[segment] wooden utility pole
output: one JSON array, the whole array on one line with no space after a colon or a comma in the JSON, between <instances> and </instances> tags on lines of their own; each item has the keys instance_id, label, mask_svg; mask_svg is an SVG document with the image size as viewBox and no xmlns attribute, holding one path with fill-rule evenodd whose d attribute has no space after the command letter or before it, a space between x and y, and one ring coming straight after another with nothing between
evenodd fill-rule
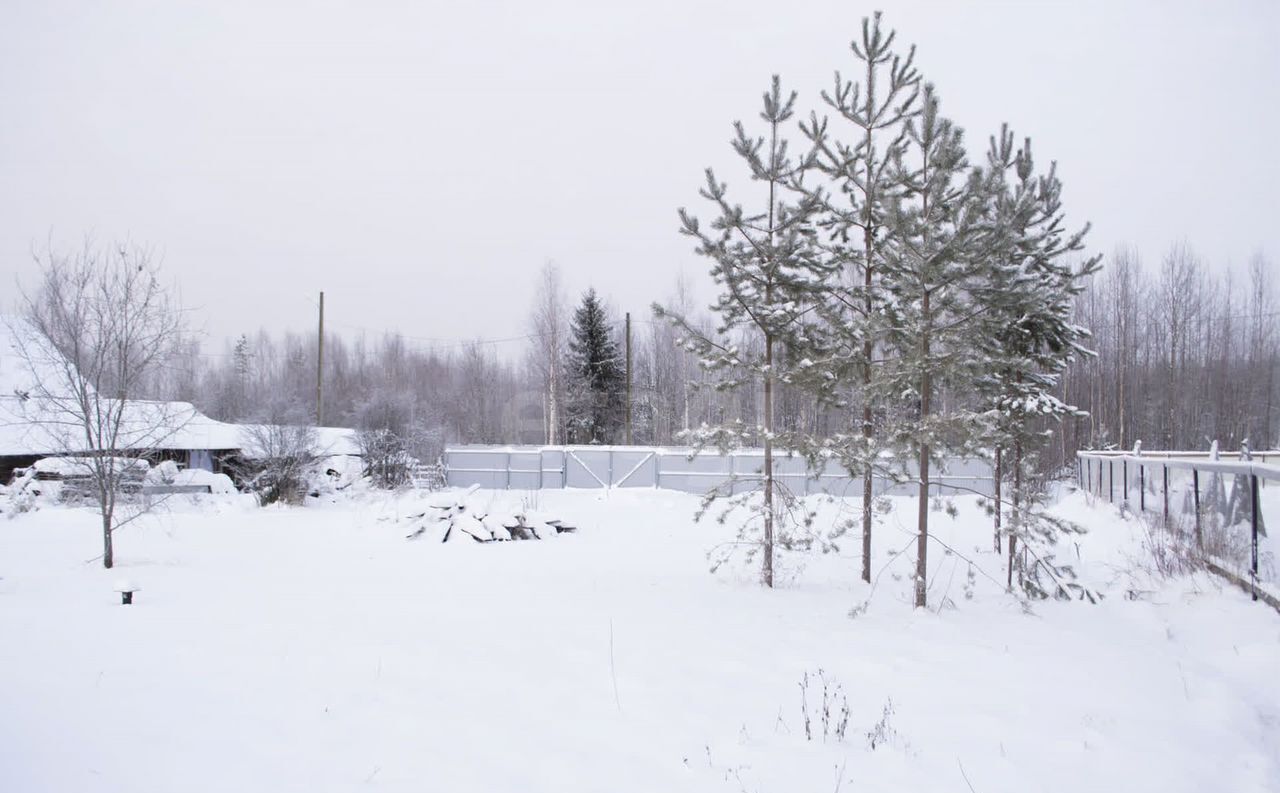
<instances>
[{"instance_id":1,"label":"wooden utility pole","mask_svg":"<svg viewBox=\"0 0 1280 793\"><path fill-rule=\"evenodd\" d=\"M316 426L323 426L323 386L324 332L324 292L321 291L319 297L318 351L317 356L316 412Z\"/></svg>"},{"instance_id":2,"label":"wooden utility pole","mask_svg":"<svg viewBox=\"0 0 1280 793\"><path fill-rule=\"evenodd\" d=\"M625 344L626 366L626 394L625 417L625 445L632 445L633 441L632 412L632 340L631 317L628 311L625 315Z\"/></svg>"}]
</instances>

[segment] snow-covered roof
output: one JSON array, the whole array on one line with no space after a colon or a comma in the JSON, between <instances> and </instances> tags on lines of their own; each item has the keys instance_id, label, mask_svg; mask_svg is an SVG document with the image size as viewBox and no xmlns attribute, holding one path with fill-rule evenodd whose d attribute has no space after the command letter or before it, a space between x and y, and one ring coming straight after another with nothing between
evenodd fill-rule
<instances>
[{"instance_id":1,"label":"snow-covered roof","mask_svg":"<svg viewBox=\"0 0 1280 793\"><path fill-rule=\"evenodd\" d=\"M361 452L356 437L356 431L350 428L328 427L316 427L317 441L317 454L332 456L342 455L359 456Z\"/></svg>"},{"instance_id":2,"label":"snow-covered roof","mask_svg":"<svg viewBox=\"0 0 1280 793\"><path fill-rule=\"evenodd\" d=\"M61 361L51 358L45 351L48 345L38 343L42 338L31 326L19 318L8 315L0 315L0 395L8 396L32 392L37 382L58 383L64 376L61 370ZM25 347L29 355L24 356L20 351Z\"/></svg>"},{"instance_id":3,"label":"snow-covered roof","mask_svg":"<svg viewBox=\"0 0 1280 793\"><path fill-rule=\"evenodd\" d=\"M49 385L66 378L60 361L33 353L48 346L35 344L35 330L11 317L0 317L0 456L54 455L90 451L82 425L65 400L41 397L35 383L45 384L47 393L56 390ZM120 449L217 450L240 450L253 446L253 427L213 420L187 402L125 400L117 445ZM316 429L316 455L359 455L353 429L324 427ZM20 352L20 335L26 334L26 356ZM34 359L40 377L36 376L29 359ZM117 403L113 400L102 400L109 409Z\"/></svg>"},{"instance_id":4,"label":"snow-covered roof","mask_svg":"<svg viewBox=\"0 0 1280 793\"><path fill-rule=\"evenodd\" d=\"M155 448L173 450L253 450L255 427L222 422L206 416L189 403L140 401L130 400L125 404L119 448ZM26 399L11 395L0 395L0 456L51 455L89 451L80 423L63 409L34 397ZM360 455L355 431L347 428L321 427L315 429L316 441L314 451L319 456Z\"/></svg>"},{"instance_id":5,"label":"snow-covered roof","mask_svg":"<svg viewBox=\"0 0 1280 793\"><path fill-rule=\"evenodd\" d=\"M328 427L314 427L314 436L313 453L318 456L360 456L360 449L356 437L356 431L348 428ZM231 448L241 449L246 457L251 457L260 452L263 425L228 425L239 431L239 443Z\"/></svg>"},{"instance_id":6,"label":"snow-covered roof","mask_svg":"<svg viewBox=\"0 0 1280 793\"><path fill-rule=\"evenodd\" d=\"M243 446L243 427L210 419L189 403L127 400L122 409L117 447L123 449L158 448L177 450L229 450ZM60 402L35 396L23 397L12 394L0 394L0 455L40 455L84 452L91 450L82 425L74 412ZM114 410L114 400L104 400L104 410Z\"/></svg>"}]
</instances>

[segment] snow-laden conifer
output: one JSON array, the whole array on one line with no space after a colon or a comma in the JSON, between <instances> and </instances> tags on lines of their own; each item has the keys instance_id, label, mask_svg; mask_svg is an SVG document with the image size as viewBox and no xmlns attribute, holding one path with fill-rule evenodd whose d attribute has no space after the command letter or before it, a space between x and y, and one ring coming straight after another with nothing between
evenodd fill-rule
<instances>
[{"instance_id":1,"label":"snow-laden conifer","mask_svg":"<svg viewBox=\"0 0 1280 793\"><path fill-rule=\"evenodd\" d=\"M816 466L825 467L828 455L862 482L862 580L871 582L871 545L873 510L873 477L877 468L876 416L878 412L874 392L876 339L882 329L881 268L888 230L884 219L889 200L903 189L902 173L892 166L896 155L906 143L907 122L916 115L921 77L914 66L914 46L904 54L894 51L895 32L882 30L880 12L862 21L861 39L850 43L855 63L851 78L836 72L833 87L820 95L837 122L813 112L802 129L814 148L814 165L830 182L817 225L824 229L824 245L841 270L829 283L821 307L825 355L819 356L806 382L825 401L844 409L859 408L861 418L850 415L852 426L841 428L823 443L822 454L813 456Z\"/></svg>"},{"instance_id":2,"label":"snow-laden conifer","mask_svg":"<svg viewBox=\"0 0 1280 793\"><path fill-rule=\"evenodd\" d=\"M988 210L994 233L989 238L985 277L974 288L984 330L978 337L984 358L976 386L988 404L988 425L996 468L996 544L999 551L1001 533L1008 535L1008 584L1012 588L1015 574L1024 593L1036 597L1084 594L1072 581L1071 566L1055 564L1050 549L1060 533L1076 530L1074 526L1049 517L1039 509L1041 494L1026 486L1036 456L1052 431L1044 424L1083 413L1054 395L1063 372L1077 356L1091 354L1084 346L1089 332L1072 320L1072 308L1088 277L1098 270L1100 256L1073 263L1083 249L1087 226L1075 232L1066 231L1056 162L1042 175L1035 172L1029 138L1016 150L1007 126L991 139L987 162L990 188ZM1002 499L1001 484L1005 477L1012 483L1007 500ZM1007 503L1009 523L1000 524Z\"/></svg>"},{"instance_id":3,"label":"snow-laden conifer","mask_svg":"<svg viewBox=\"0 0 1280 793\"><path fill-rule=\"evenodd\" d=\"M779 512L778 498L790 499L774 475L775 449L801 446L793 434L774 431L775 388L813 364L804 351L813 344L811 324L825 281L835 269L817 243L814 221L823 197L805 186L805 177L814 165L810 156L793 157L788 147L787 126L793 116L797 94L784 92L777 76L763 97L764 135L752 136L741 122L734 123L733 149L745 166L752 190L739 190L731 200L728 185L707 168L700 196L711 205L714 217L705 223L692 211L680 209L682 232L698 240L698 252L712 260L711 273L720 290L712 307L720 322L714 334L704 333L688 320L654 305L655 314L668 316L682 331L681 345L698 356L701 365L716 376L719 390L759 384L763 394L760 425L753 433L741 422L704 426L688 438L698 447L715 445L724 453L741 444L745 436L758 435L765 449L759 500L750 496L730 501L735 506L750 503L754 515L743 528L744 534L761 530L758 541L751 536L748 553L762 552L762 583L773 586L775 533ZM748 348L730 340L746 331L761 342ZM711 491L705 506L720 496L733 494L733 484ZM736 201L750 192L755 194L755 208L749 210Z\"/></svg>"},{"instance_id":4,"label":"snow-laden conifer","mask_svg":"<svg viewBox=\"0 0 1280 793\"><path fill-rule=\"evenodd\" d=\"M594 289L588 289L571 319L569 345L570 386L569 407L569 433L574 443L615 443L622 422L624 373L623 362L605 309Z\"/></svg>"},{"instance_id":5,"label":"snow-laden conifer","mask_svg":"<svg viewBox=\"0 0 1280 793\"><path fill-rule=\"evenodd\" d=\"M886 438L902 459L915 458L918 485L917 550L915 606L926 606L931 462L939 453L972 454L980 437L977 412L960 400L950 400L940 408L933 399L941 387L972 384L983 361L978 343L980 308L973 290L984 278L985 256L993 231L985 210L988 178L969 166L960 129L941 114L938 97L931 85L923 88L921 113L908 121L905 145L895 153L894 167L904 188L890 199L885 217L886 243L883 264L884 362L876 396L901 409Z\"/></svg>"}]
</instances>

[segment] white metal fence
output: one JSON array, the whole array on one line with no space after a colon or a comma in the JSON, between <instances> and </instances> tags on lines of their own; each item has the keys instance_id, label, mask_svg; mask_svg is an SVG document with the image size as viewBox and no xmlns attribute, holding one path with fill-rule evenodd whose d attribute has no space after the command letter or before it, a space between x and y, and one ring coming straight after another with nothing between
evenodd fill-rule
<instances>
[{"instance_id":1,"label":"white metal fence","mask_svg":"<svg viewBox=\"0 0 1280 793\"><path fill-rule=\"evenodd\" d=\"M1215 460L1206 452L1147 451L1137 454L1109 451L1083 451L1078 453L1078 479L1081 487L1099 498L1115 503L1140 516L1147 513L1157 517L1174 538L1214 571L1245 584L1257 600L1260 595L1279 609L1280 573L1277 569L1277 542L1271 533L1280 529L1280 466L1273 464L1280 451L1253 452L1252 459L1241 459L1240 453L1221 453Z\"/></svg>"},{"instance_id":2,"label":"white metal fence","mask_svg":"<svg viewBox=\"0 0 1280 793\"><path fill-rule=\"evenodd\" d=\"M495 489L582 488L661 488L701 494L734 478L737 492L758 488L763 462L763 449L741 449L725 455L709 449L695 455L692 449L680 447L592 446L467 446L447 447L443 455L448 485L462 487L474 485ZM774 468L777 479L796 494L825 493L841 496L861 495L862 484L833 462L821 474L809 471L803 458L776 455ZM932 493L974 492L989 496L993 491L991 464L981 459L950 460L933 474ZM877 477L873 485L877 494L915 494L916 484L895 484L886 478Z\"/></svg>"}]
</instances>

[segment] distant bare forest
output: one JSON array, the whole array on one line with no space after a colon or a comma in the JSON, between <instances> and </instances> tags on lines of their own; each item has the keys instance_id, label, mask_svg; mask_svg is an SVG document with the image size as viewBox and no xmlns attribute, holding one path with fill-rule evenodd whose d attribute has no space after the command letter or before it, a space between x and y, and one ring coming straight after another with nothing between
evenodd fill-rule
<instances>
[{"instance_id":1,"label":"distant bare forest","mask_svg":"<svg viewBox=\"0 0 1280 793\"><path fill-rule=\"evenodd\" d=\"M1247 440L1256 449L1276 444L1277 317L1280 313L1272 287L1273 261L1258 252L1242 270L1209 265L1187 244L1178 244L1153 260L1123 246L1112 253L1076 303L1076 321L1092 331L1091 355L1079 355L1061 382L1058 396L1090 414L1051 427L1056 437L1042 463L1048 469L1068 464L1077 448L1121 447L1205 449L1213 439L1232 450ZM387 424L415 432L420 455L435 455L444 443L535 443L571 439L578 385L568 350L573 302L562 290L554 266L530 277L532 301L527 335L515 338L444 341L419 339L394 332L353 334L340 328L325 337L323 423L358 427ZM315 419L317 340L315 332L272 335L259 331L215 346L188 341L155 388L157 396L191 401L214 418L243 421L270 417L309 422ZM738 418L755 428L761 405L758 385L719 391L710 388L697 359L677 345L678 331L648 315L632 317L633 442L640 444L677 444L682 430ZM823 434L850 428L858 420L860 405L840 415L820 406L804 389L783 384L776 410L779 427ZM686 285L677 283L662 303L687 316L700 316L710 332L711 316L698 310ZM625 353L623 317L607 311L619 360ZM622 442L622 417L619 412L597 440ZM966 398L943 388L944 400Z\"/></svg>"}]
</instances>

